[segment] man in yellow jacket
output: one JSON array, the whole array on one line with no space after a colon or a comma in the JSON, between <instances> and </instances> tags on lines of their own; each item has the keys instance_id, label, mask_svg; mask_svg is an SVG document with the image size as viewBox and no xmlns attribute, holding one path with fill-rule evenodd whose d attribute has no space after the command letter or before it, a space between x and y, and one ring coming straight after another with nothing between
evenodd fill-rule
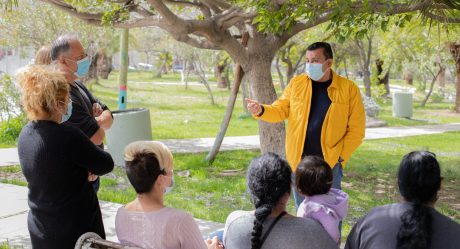
<instances>
[{"instance_id":1,"label":"man in yellow jacket","mask_svg":"<svg viewBox=\"0 0 460 249\"><path fill-rule=\"evenodd\" d=\"M306 74L298 75L292 79L280 98L270 105L264 105L247 98L248 108L255 118L268 122L275 123L288 119L286 139L286 157L294 173L302 157L313 155L322 157L333 168L333 188L341 189L342 170L353 153L361 143L365 134L365 112L359 88L351 81L332 72L333 56L331 46L324 42L317 42L307 47L306 60ZM303 197L294 190L294 196L297 208L302 201Z\"/></svg>"}]
</instances>

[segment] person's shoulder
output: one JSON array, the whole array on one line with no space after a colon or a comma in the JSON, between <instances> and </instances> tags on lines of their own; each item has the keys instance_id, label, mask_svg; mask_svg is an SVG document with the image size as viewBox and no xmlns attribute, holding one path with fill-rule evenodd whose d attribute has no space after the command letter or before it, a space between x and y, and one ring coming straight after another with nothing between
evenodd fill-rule
<instances>
[{"instance_id":1,"label":"person's shoulder","mask_svg":"<svg viewBox=\"0 0 460 249\"><path fill-rule=\"evenodd\" d=\"M255 218L251 211L236 210L238 211L233 211L233 212L229 214L226 220L226 226L230 226L232 224L237 221L248 221L252 222L254 219Z\"/></svg>"},{"instance_id":2,"label":"person's shoulder","mask_svg":"<svg viewBox=\"0 0 460 249\"><path fill-rule=\"evenodd\" d=\"M359 90L359 88L357 84L353 81L336 73L334 73L334 76L339 83L340 86L346 88L357 90Z\"/></svg>"},{"instance_id":3,"label":"person's shoulder","mask_svg":"<svg viewBox=\"0 0 460 249\"><path fill-rule=\"evenodd\" d=\"M301 74L294 76L291 80L289 84L295 85L299 84L303 84L308 81L309 81L309 79L307 75L305 74Z\"/></svg>"},{"instance_id":4,"label":"person's shoulder","mask_svg":"<svg viewBox=\"0 0 460 249\"><path fill-rule=\"evenodd\" d=\"M435 209L432 209L433 217L433 221L435 225L436 226L443 227L443 230L445 230L453 234L460 234L460 224L455 221L452 219L442 214Z\"/></svg>"},{"instance_id":5,"label":"person's shoulder","mask_svg":"<svg viewBox=\"0 0 460 249\"><path fill-rule=\"evenodd\" d=\"M377 223L381 221L386 223L391 222L400 223L400 218L406 209L407 210L408 206L400 203L392 203L394 204L389 204L375 207L367 214L362 218L362 222L371 223Z\"/></svg>"},{"instance_id":6,"label":"person's shoulder","mask_svg":"<svg viewBox=\"0 0 460 249\"><path fill-rule=\"evenodd\" d=\"M194 220L193 216L189 213L182 210L168 207L164 207L164 208L157 213L157 214L162 216L169 217L169 220L172 221L178 221L182 222L187 221L189 222Z\"/></svg>"}]
</instances>

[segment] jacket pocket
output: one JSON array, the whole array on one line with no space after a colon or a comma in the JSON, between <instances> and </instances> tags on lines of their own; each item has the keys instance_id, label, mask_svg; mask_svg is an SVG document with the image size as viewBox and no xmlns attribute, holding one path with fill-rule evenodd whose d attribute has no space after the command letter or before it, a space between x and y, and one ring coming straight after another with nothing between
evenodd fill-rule
<instances>
[{"instance_id":1,"label":"jacket pocket","mask_svg":"<svg viewBox=\"0 0 460 249\"><path fill-rule=\"evenodd\" d=\"M334 147L344 136L346 132L347 128L348 121L349 115L349 104L332 103L330 107L327 124L326 131L326 145L329 147Z\"/></svg>"}]
</instances>

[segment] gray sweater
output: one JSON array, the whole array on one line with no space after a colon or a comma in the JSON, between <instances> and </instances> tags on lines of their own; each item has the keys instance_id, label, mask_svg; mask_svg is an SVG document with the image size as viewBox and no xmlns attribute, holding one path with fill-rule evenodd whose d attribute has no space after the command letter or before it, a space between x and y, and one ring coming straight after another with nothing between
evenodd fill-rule
<instances>
[{"instance_id":1,"label":"gray sweater","mask_svg":"<svg viewBox=\"0 0 460 249\"><path fill-rule=\"evenodd\" d=\"M400 217L407 209L411 207L409 204L403 204L397 203L374 208L371 212L362 218L353 228L348 237L345 248L348 249L395 249L397 234L401 225ZM431 249L456 249L460 248L460 225L451 219L441 214L434 209L431 209L432 221L432 226Z\"/></svg>"},{"instance_id":2,"label":"gray sweater","mask_svg":"<svg viewBox=\"0 0 460 249\"><path fill-rule=\"evenodd\" d=\"M338 247L321 226L320 224L310 219L294 217L286 215L275 225L262 247L262 249L297 249L301 248L318 249L337 249ZM224 244L226 249L251 249L251 235L253 228L253 224L255 217L251 211L234 211L228 217L225 225L224 236ZM264 224L262 235L264 235L266 231L275 218L269 217Z\"/></svg>"}]
</instances>

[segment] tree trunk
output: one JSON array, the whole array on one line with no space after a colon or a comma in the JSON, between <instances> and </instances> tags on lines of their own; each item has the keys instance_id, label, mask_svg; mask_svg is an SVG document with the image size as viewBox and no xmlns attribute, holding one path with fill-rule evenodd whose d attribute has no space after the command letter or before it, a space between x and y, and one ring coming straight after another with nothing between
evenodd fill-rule
<instances>
[{"instance_id":1,"label":"tree trunk","mask_svg":"<svg viewBox=\"0 0 460 249\"><path fill-rule=\"evenodd\" d=\"M445 81L446 71L446 67L442 67L442 71L441 72L437 78L436 82L438 83L439 87L444 88L445 88Z\"/></svg>"},{"instance_id":2,"label":"tree trunk","mask_svg":"<svg viewBox=\"0 0 460 249\"><path fill-rule=\"evenodd\" d=\"M188 66L183 69L186 70L185 75L185 89L189 88L188 87L188 83L189 75L191 70L190 67L193 66L193 63L192 60Z\"/></svg>"},{"instance_id":3,"label":"tree trunk","mask_svg":"<svg viewBox=\"0 0 460 249\"><path fill-rule=\"evenodd\" d=\"M361 62L360 65L363 72L363 81L365 88L365 95L369 97L371 97L371 88L370 73L369 69L370 65L370 60L372 52L372 37L366 36L367 46L367 48L361 40L356 40L355 43L356 44L358 49Z\"/></svg>"},{"instance_id":4,"label":"tree trunk","mask_svg":"<svg viewBox=\"0 0 460 249\"><path fill-rule=\"evenodd\" d=\"M251 114L247 108L247 104L245 100L246 98L250 98L249 93L249 86L248 79L247 74L244 78L243 76L241 88L242 90L242 100L243 110L249 115Z\"/></svg>"},{"instance_id":5,"label":"tree trunk","mask_svg":"<svg viewBox=\"0 0 460 249\"><path fill-rule=\"evenodd\" d=\"M371 90L370 73L368 67L364 66L363 71L363 81L365 88L365 94L367 97L371 97Z\"/></svg>"},{"instance_id":6,"label":"tree trunk","mask_svg":"<svg viewBox=\"0 0 460 249\"><path fill-rule=\"evenodd\" d=\"M162 59L162 63L156 75L157 78L161 78L163 73L165 73L166 69L165 70L166 66L168 60L169 52L164 52L160 54L164 56L164 58L159 57L161 58L159 59Z\"/></svg>"},{"instance_id":7,"label":"tree trunk","mask_svg":"<svg viewBox=\"0 0 460 249\"><path fill-rule=\"evenodd\" d=\"M185 84L185 80L186 76L185 74L187 66L187 60L183 60L182 68L181 73L181 81L184 85Z\"/></svg>"},{"instance_id":8,"label":"tree trunk","mask_svg":"<svg viewBox=\"0 0 460 249\"><path fill-rule=\"evenodd\" d=\"M196 72L200 79L201 83L203 83L205 86L208 92L209 96L211 100L212 105L215 105L215 101L214 100L212 91L209 84L208 84L204 70L202 68L201 63L198 58L194 58L194 65Z\"/></svg>"},{"instance_id":9,"label":"tree trunk","mask_svg":"<svg viewBox=\"0 0 460 249\"><path fill-rule=\"evenodd\" d=\"M458 113L460 113L460 42L456 42L458 43L451 43L449 47L455 63L456 67L456 92L455 111Z\"/></svg>"},{"instance_id":10,"label":"tree trunk","mask_svg":"<svg viewBox=\"0 0 460 249\"><path fill-rule=\"evenodd\" d=\"M251 60L250 68L246 73L251 84L252 91L254 94L254 99L263 104L272 104L277 98L271 75L271 62L273 58L266 58L265 56L255 55L251 58L257 58L257 60ZM273 152L284 157L285 155L285 134L284 121L276 124L268 123L264 121L259 121L259 126L260 144L262 153Z\"/></svg>"},{"instance_id":11,"label":"tree trunk","mask_svg":"<svg viewBox=\"0 0 460 249\"><path fill-rule=\"evenodd\" d=\"M284 75L282 73L280 66L280 59L278 55L276 58L276 69L279 77L281 89L284 91L285 87L284 79Z\"/></svg>"},{"instance_id":12,"label":"tree trunk","mask_svg":"<svg viewBox=\"0 0 460 249\"><path fill-rule=\"evenodd\" d=\"M234 81L234 86L228 101L226 112L222 121L220 130L215 139L213 146L207 156L206 159L210 164L214 161L219 151L221 145L225 136L226 131L230 122L237 96L241 83L244 73L240 64L236 64L236 67ZM242 39L242 45L246 47L248 41L249 35L248 33L245 33ZM228 65L227 61L226 59L224 65ZM219 73L222 74L222 72Z\"/></svg>"},{"instance_id":13,"label":"tree trunk","mask_svg":"<svg viewBox=\"0 0 460 249\"><path fill-rule=\"evenodd\" d=\"M384 61L380 59L377 59L375 62L377 69L377 75L378 83L379 85L383 84L385 87L387 97L390 93L389 80L389 76L392 62L390 65L387 72L381 77L383 73L383 67Z\"/></svg>"},{"instance_id":14,"label":"tree trunk","mask_svg":"<svg viewBox=\"0 0 460 249\"><path fill-rule=\"evenodd\" d=\"M112 56L108 55L107 54L106 52L102 50L103 51L99 51L97 57L97 75L104 79L108 79L108 77L110 73L112 70Z\"/></svg>"},{"instance_id":15,"label":"tree trunk","mask_svg":"<svg viewBox=\"0 0 460 249\"><path fill-rule=\"evenodd\" d=\"M289 83L293 77L294 75L294 70L292 64L293 63L289 63L286 70L286 81L289 85Z\"/></svg>"},{"instance_id":16,"label":"tree trunk","mask_svg":"<svg viewBox=\"0 0 460 249\"><path fill-rule=\"evenodd\" d=\"M445 68L443 68L441 64L438 64L439 68L439 69L436 75L428 68L425 68L432 74L433 78L430 87L429 91L426 96L424 100L422 101L421 106L422 107L424 107L426 104L428 100L432 93L436 80L442 71L443 70L445 70Z\"/></svg>"},{"instance_id":17,"label":"tree trunk","mask_svg":"<svg viewBox=\"0 0 460 249\"><path fill-rule=\"evenodd\" d=\"M217 84L218 88L227 88L228 84L228 80L225 76L225 70L228 64L225 60L224 62L219 62L217 66L216 65L216 70Z\"/></svg>"},{"instance_id":18,"label":"tree trunk","mask_svg":"<svg viewBox=\"0 0 460 249\"><path fill-rule=\"evenodd\" d=\"M406 82L406 84L411 85L413 85L413 76L412 72L408 71L405 71L403 74L403 78Z\"/></svg>"}]
</instances>

